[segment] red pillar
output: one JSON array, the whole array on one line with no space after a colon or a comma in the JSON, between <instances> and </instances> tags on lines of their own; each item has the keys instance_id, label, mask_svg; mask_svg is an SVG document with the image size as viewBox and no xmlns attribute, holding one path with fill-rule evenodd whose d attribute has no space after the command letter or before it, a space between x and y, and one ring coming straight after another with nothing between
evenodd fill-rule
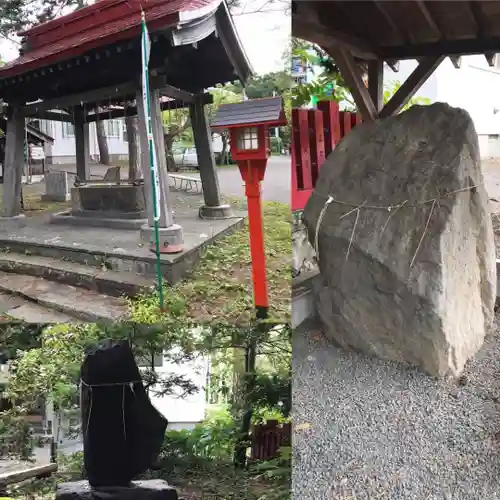
<instances>
[{"instance_id":1,"label":"red pillar","mask_svg":"<svg viewBox=\"0 0 500 500\"><path fill-rule=\"evenodd\" d=\"M250 248L252 263L252 274L254 297L257 319L267 319L269 305L264 238L264 233L261 203L261 182L264 176L267 160L248 160L246 166L247 170L246 175L244 175L248 208L249 231L250 241Z\"/></svg>"}]
</instances>

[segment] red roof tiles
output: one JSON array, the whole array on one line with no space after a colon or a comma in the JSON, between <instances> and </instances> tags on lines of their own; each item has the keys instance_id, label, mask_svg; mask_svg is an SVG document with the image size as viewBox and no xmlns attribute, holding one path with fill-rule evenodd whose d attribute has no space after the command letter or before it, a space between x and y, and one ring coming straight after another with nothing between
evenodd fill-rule
<instances>
[{"instance_id":1,"label":"red roof tiles","mask_svg":"<svg viewBox=\"0 0 500 500\"><path fill-rule=\"evenodd\" d=\"M135 36L140 32L140 13L142 5L149 31L176 25L180 19L180 13L196 10L213 4L215 8L219 2L212 0L101 0L92 5L78 10L72 13L34 27L21 33L25 37L26 47L24 55L0 67L0 78L13 76L82 54L89 50L105 46L121 40L126 40Z\"/></svg>"}]
</instances>

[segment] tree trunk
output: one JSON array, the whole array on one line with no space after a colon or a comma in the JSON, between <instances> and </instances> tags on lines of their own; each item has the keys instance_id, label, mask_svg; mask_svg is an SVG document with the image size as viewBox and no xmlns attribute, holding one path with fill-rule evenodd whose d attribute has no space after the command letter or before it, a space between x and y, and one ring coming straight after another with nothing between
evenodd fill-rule
<instances>
[{"instance_id":1,"label":"tree trunk","mask_svg":"<svg viewBox=\"0 0 500 500\"><path fill-rule=\"evenodd\" d=\"M178 172L179 168L176 164L175 160L173 156L173 142L175 135L165 133L164 135L165 147L165 151L167 167L167 172Z\"/></svg>"},{"instance_id":2,"label":"tree trunk","mask_svg":"<svg viewBox=\"0 0 500 500\"><path fill-rule=\"evenodd\" d=\"M256 372L256 353L257 341L255 332L251 332L248 342L245 349L245 399L246 407L242 418L240 432L235 445L234 466L240 469L246 467L246 451L249 445L249 435L251 427L251 423L253 414L253 406L251 396L255 386Z\"/></svg>"},{"instance_id":3,"label":"tree trunk","mask_svg":"<svg viewBox=\"0 0 500 500\"><path fill-rule=\"evenodd\" d=\"M108 144L103 121L99 119L95 121L96 125L96 131L99 153L100 159L100 163L104 165L111 165ZM101 110L99 107L97 111L98 114Z\"/></svg>"},{"instance_id":4,"label":"tree trunk","mask_svg":"<svg viewBox=\"0 0 500 500\"><path fill-rule=\"evenodd\" d=\"M228 151L228 138L227 133L225 130L221 135L222 146L221 157L221 164L223 165L227 165L229 164Z\"/></svg>"},{"instance_id":5,"label":"tree trunk","mask_svg":"<svg viewBox=\"0 0 500 500\"><path fill-rule=\"evenodd\" d=\"M138 116L127 116L125 119L127 139L128 143L129 169L128 176L129 180L136 180L138 176Z\"/></svg>"}]
</instances>

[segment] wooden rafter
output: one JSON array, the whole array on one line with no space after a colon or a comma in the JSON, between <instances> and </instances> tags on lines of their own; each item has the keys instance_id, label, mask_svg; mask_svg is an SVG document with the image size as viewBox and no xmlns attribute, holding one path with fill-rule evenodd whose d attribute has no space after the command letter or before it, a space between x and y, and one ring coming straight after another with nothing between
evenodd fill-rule
<instances>
[{"instance_id":1,"label":"wooden rafter","mask_svg":"<svg viewBox=\"0 0 500 500\"><path fill-rule=\"evenodd\" d=\"M484 25L481 18L481 11L478 4L470 0L467 4L469 8L470 13L470 17L475 27L476 35L478 39L483 40L484 38ZM493 67L495 63L495 51L486 51L484 55L490 67Z\"/></svg>"},{"instance_id":2,"label":"wooden rafter","mask_svg":"<svg viewBox=\"0 0 500 500\"><path fill-rule=\"evenodd\" d=\"M446 56L457 55L462 55L483 54L486 52L500 52L500 37L482 39L474 39L444 40L436 42L416 44L406 46L394 47L383 47L378 50L379 56L385 60L390 59L416 59L423 57L437 56L442 54Z\"/></svg>"},{"instance_id":3,"label":"wooden rafter","mask_svg":"<svg viewBox=\"0 0 500 500\"><path fill-rule=\"evenodd\" d=\"M372 121L376 119L378 115L378 111L375 106L371 98L368 90L364 85L361 73L357 65L353 56L345 49L337 47L331 47L328 51L332 56L339 67L343 77L350 90L352 95L361 114L363 121Z\"/></svg>"},{"instance_id":4,"label":"wooden rafter","mask_svg":"<svg viewBox=\"0 0 500 500\"><path fill-rule=\"evenodd\" d=\"M380 113L381 118L395 115L406 105L411 98L439 65L444 60L445 56L435 56L433 57L423 58L417 67L383 108Z\"/></svg>"},{"instance_id":5,"label":"wooden rafter","mask_svg":"<svg viewBox=\"0 0 500 500\"><path fill-rule=\"evenodd\" d=\"M396 73L399 72L400 66L400 61L398 60L389 60L385 61L392 71Z\"/></svg>"},{"instance_id":6,"label":"wooden rafter","mask_svg":"<svg viewBox=\"0 0 500 500\"><path fill-rule=\"evenodd\" d=\"M293 17L292 24L292 30L295 37L306 39L321 46L331 46L334 44L350 51L356 56L366 59L376 59L374 48L366 41L358 37L331 28L324 25L319 18L318 13L311 8L312 2L296 2L296 12Z\"/></svg>"},{"instance_id":7,"label":"wooden rafter","mask_svg":"<svg viewBox=\"0 0 500 500\"><path fill-rule=\"evenodd\" d=\"M429 25L435 33L440 40L443 36L441 29L438 26L436 22L424 1L420 0L416 0L416 3L420 11L423 15Z\"/></svg>"},{"instance_id":8,"label":"wooden rafter","mask_svg":"<svg viewBox=\"0 0 500 500\"><path fill-rule=\"evenodd\" d=\"M459 69L461 66L462 61L462 57L460 56L450 56L450 59L453 65L456 69Z\"/></svg>"},{"instance_id":9,"label":"wooden rafter","mask_svg":"<svg viewBox=\"0 0 500 500\"><path fill-rule=\"evenodd\" d=\"M399 39L402 42L406 44L409 41L407 36L402 32L392 18L391 14L388 10L384 0L374 0L374 4L379 12L380 12L393 31Z\"/></svg>"}]
</instances>

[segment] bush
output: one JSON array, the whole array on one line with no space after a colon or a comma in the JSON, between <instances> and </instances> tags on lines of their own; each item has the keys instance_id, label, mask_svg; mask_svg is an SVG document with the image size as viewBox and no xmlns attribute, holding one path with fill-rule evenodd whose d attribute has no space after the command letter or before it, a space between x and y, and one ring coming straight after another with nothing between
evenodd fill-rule
<instances>
[{"instance_id":1,"label":"bush","mask_svg":"<svg viewBox=\"0 0 500 500\"><path fill-rule=\"evenodd\" d=\"M205 421L195 426L194 430L169 431L167 430L160 457L160 461L176 459L187 460L198 458L208 460L231 460L236 432L236 428L229 414L226 409L222 409L209 415Z\"/></svg>"}]
</instances>

